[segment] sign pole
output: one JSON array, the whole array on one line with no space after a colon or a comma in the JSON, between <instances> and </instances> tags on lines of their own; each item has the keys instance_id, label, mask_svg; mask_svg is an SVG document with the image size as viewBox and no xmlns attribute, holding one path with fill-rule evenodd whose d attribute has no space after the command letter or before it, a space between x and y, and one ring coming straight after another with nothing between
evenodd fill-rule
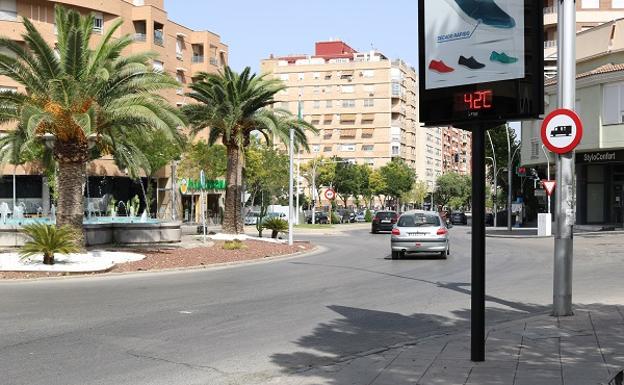
<instances>
[{"instance_id":1,"label":"sign pole","mask_svg":"<svg viewBox=\"0 0 624 385\"><path fill-rule=\"evenodd\" d=\"M289 205L288 228L288 245L293 245L293 223L294 219L293 210L293 174L294 152L294 129L290 127L289 155Z\"/></svg>"},{"instance_id":2,"label":"sign pole","mask_svg":"<svg viewBox=\"0 0 624 385\"><path fill-rule=\"evenodd\" d=\"M478 125L472 132L472 210L471 269L471 360L478 362L485 360L485 197L485 129L484 125Z\"/></svg>"},{"instance_id":3,"label":"sign pole","mask_svg":"<svg viewBox=\"0 0 624 385\"><path fill-rule=\"evenodd\" d=\"M560 187L556 196L556 226L554 256L553 311L553 316L568 316L573 314L572 307L572 275L573 251L574 199L574 176L575 170L574 151L563 154L557 155L557 170L556 183ZM575 106L575 78L576 70L575 53L576 25L575 0L558 0L558 7L559 41L558 48L558 102L559 108L565 108L573 110Z\"/></svg>"}]
</instances>

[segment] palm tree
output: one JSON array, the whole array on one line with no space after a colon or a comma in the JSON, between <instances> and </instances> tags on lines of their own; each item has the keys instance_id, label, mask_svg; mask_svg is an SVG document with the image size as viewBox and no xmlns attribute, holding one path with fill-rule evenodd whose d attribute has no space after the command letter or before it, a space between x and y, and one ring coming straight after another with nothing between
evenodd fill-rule
<instances>
[{"instance_id":1,"label":"palm tree","mask_svg":"<svg viewBox=\"0 0 624 385\"><path fill-rule=\"evenodd\" d=\"M219 74L199 73L196 81L191 84L192 92L187 95L200 103L188 105L184 109L191 124L191 133L195 134L204 129L210 129L208 141L211 145L220 141L227 147L227 160L225 209L223 221L223 231L227 233L243 233L243 221L241 213L242 175L244 159L244 150L250 143L252 133L258 131L270 145L276 140L286 144L290 141L289 136L290 128L294 129L296 148L308 148L306 130L317 131L312 125L299 118L293 117L288 111L270 108L275 103L274 96L286 87L279 79L270 79L265 75L252 74L249 66L239 74L226 66Z\"/></svg>"},{"instance_id":2,"label":"palm tree","mask_svg":"<svg viewBox=\"0 0 624 385\"><path fill-rule=\"evenodd\" d=\"M75 11L56 6L55 23L58 33L56 47L51 47L28 19L23 20L26 32L23 36L26 47L6 38L0 38L0 46L6 53L0 54L0 75L5 75L22 85L26 92L0 92L0 123L17 122L16 132L0 141L0 160L4 163L15 161L16 153L45 139L52 148L47 150L57 166L58 199L57 226L69 225L81 236L84 210L83 186L86 180L86 162L104 155L112 155L118 163L134 174L144 166L145 158L134 143L126 138L128 133L137 132L147 139L151 132L160 131L167 133L171 138L177 138L177 129L185 124L184 115L156 93L163 89L177 87L177 82L169 76L153 69L150 63L157 56L152 53L141 53L122 56L122 52L133 42L129 34L117 39L112 38L122 24L120 19L112 23L94 49L89 48L94 19L92 15L82 16ZM78 240L81 245L84 239L82 235Z\"/></svg>"}]
</instances>

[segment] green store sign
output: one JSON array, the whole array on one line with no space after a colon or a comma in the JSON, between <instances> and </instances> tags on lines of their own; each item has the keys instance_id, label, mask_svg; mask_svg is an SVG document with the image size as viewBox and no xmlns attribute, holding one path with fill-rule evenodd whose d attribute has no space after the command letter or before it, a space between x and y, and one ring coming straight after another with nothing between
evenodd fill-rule
<instances>
[{"instance_id":1,"label":"green store sign","mask_svg":"<svg viewBox=\"0 0 624 385\"><path fill-rule=\"evenodd\" d=\"M226 190L226 180L206 180L203 184L198 180L192 179L188 179L184 178L179 180L178 183L181 192L184 194L188 191L214 190Z\"/></svg>"}]
</instances>

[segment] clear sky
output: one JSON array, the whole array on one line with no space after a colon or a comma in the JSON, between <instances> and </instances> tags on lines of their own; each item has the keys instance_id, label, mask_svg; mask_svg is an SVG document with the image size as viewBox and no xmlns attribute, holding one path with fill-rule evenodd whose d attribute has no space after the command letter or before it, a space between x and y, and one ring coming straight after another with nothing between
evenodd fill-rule
<instances>
[{"instance_id":1,"label":"clear sky","mask_svg":"<svg viewBox=\"0 0 624 385\"><path fill-rule=\"evenodd\" d=\"M165 0L165 7L170 19L197 30L209 30L220 35L223 42L229 46L229 64L238 72L247 65L258 71L260 59L267 58L272 53L276 55L299 54L314 54L314 42L334 38L342 39L358 51L366 51L374 47L392 59L400 58L416 67L417 63L417 0L272 0L268 1L242 0L219 1L211 0Z\"/></svg>"}]
</instances>

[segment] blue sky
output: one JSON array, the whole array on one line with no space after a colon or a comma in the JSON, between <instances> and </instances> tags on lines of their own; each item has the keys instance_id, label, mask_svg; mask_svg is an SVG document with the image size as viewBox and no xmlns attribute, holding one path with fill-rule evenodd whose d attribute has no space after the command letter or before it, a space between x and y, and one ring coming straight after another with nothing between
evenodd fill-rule
<instances>
[{"instance_id":1,"label":"blue sky","mask_svg":"<svg viewBox=\"0 0 624 385\"><path fill-rule=\"evenodd\" d=\"M201 0L164 0L170 19L197 30L209 30L220 35L223 42L229 45L230 65L238 72L247 65L258 71L260 59L267 58L270 54L283 55L294 53L313 54L315 42L339 37L357 50L366 51L374 47L393 59L400 58L417 67L417 0L412 0L274 0L270 1L238 0L223 1Z\"/></svg>"}]
</instances>

